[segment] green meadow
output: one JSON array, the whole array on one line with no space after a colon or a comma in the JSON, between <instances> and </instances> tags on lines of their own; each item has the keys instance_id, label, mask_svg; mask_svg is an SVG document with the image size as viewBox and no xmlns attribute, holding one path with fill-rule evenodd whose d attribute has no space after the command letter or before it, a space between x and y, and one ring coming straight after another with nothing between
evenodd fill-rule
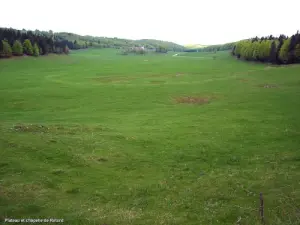
<instances>
[{"instance_id":1,"label":"green meadow","mask_svg":"<svg viewBox=\"0 0 300 225\"><path fill-rule=\"evenodd\" d=\"M51 218L64 219L64 224L131 225L249 225L260 224L259 205L259 194L263 193L265 223L271 225L300 225L300 65L278 66L240 61L230 56L228 52L208 53L188 53L172 56L177 53L121 56L113 49L75 50L69 55L54 55L0 60L0 215L2 222L7 218Z\"/></svg>"}]
</instances>

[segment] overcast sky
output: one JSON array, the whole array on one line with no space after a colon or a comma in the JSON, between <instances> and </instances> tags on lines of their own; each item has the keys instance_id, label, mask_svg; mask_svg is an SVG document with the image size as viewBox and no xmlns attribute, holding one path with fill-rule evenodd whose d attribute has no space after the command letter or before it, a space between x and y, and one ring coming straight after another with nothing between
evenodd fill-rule
<instances>
[{"instance_id":1,"label":"overcast sky","mask_svg":"<svg viewBox=\"0 0 300 225\"><path fill-rule=\"evenodd\" d=\"M278 35L282 33L288 35L294 34L300 28L299 13L299 0L228 0L157 0L146 1L140 0L86 0L82 1L58 0L47 1L34 0L1 1L0 27L10 27L18 29L43 30L52 30L56 32L65 31L85 35L113 37L136 39L157 39L171 41L181 44L220 44L251 37L271 34Z\"/></svg>"}]
</instances>

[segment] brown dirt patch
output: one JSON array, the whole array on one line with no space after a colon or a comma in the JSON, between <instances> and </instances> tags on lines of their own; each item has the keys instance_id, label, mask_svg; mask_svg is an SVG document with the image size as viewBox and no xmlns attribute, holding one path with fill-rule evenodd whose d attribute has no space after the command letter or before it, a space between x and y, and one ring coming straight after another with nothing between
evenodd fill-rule
<instances>
[{"instance_id":1,"label":"brown dirt patch","mask_svg":"<svg viewBox=\"0 0 300 225\"><path fill-rule=\"evenodd\" d=\"M259 86L259 87L264 88L278 88L278 86L273 84L262 84L260 85Z\"/></svg>"},{"instance_id":2,"label":"brown dirt patch","mask_svg":"<svg viewBox=\"0 0 300 225\"><path fill-rule=\"evenodd\" d=\"M29 184L31 183L25 184L20 183L18 184L14 184L8 187L3 187L5 186L0 187L1 188L0 195L3 197L9 198L24 199L30 199L34 198L43 190L43 186L39 184L33 184L35 183Z\"/></svg>"},{"instance_id":3,"label":"brown dirt patch","mask_svg":"<svg viewBox=\"0 0 300 225\"><path fill-rule=\"evenodd\" d=\"M166 78L171 77L177 77L187 75L183 73L178 73L174 74L152 74L145 76L149 78L158 77Z\"/></svg>"},{"instance_id":4,"label":"brown dirt patch","mask_svg":"<svg viewBox=\"0 0 300 225\"><path fill-rule=\"evenodd\" d=\"M17 132L48 132L49 128L43 125L31 124L18 124L16 125L11 129Z\"/></svg>"},{"instance_id":5,"label":"brown dirt patch","mask_svg":"<svg viewBox=\"0 0 300 225\"><path fill-rule=\"evenodd\" d=\"M11 130L15 132L26 133L56 133L71 134L75 134L85 132L93 132L100 131L109 130L108 128L98 127L93 127L78 125L63 126L61 125L51 125L47 126L40 124L20 124L22 123L14 125L11 129ZM56 141L52 141L50 142L54 142Z\"/></svg>"},{"instance_id":6,"label":"brown dirt patch","mask_svg":"<svg viewBox=\"0 0 300 225\"><path fill-rule=\"evenodd\" d=\"M207 104L211 101L212 98L206 97L198 97L186 96L184 97L179 97L175 98L176 102L180 104L200 104L198 105Z\"/></svg>"},{"instance_id":7,"label":"brown dirt patch","mask_svg":"<svg viewBox=\"0 0 300 225\"><path fill-rule=\"evenodd\" d=\"M100 163L103 162L107 162L108 160L108 158L106 157L94 155L90 155L84 158L88 161L91 161Z\"/></svg>"}]
</instances>

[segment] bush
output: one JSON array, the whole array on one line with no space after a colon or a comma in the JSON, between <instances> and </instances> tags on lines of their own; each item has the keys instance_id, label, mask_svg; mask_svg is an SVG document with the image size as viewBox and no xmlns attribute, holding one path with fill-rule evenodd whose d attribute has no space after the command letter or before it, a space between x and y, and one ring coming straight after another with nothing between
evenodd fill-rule
<instances>
[{"instance_id":1,"label":"bush","mask_svg":"<svg viewBox=\"0 0 300 225\"><path fill-rule=\"evenodd\" d=\"M40 55L40 50L38 45L37 44L36 42L33 47L33 55L37 57L38 56Z\"/></svg>"},{"instance_id":2,"label":"bush","mask_svg":"<svg viewBox=\"0 0 300 225\"><path fill-rule=\"evenodd\" d=\"M25 54L29 55L33 55L33 48L30 40L28 39L26 39L23 44L23 49Z\"/></svg>"},{"instance_id":3,"label":"bush","mask_svg":"<svg viewBox=\"0 0 300 225\"><path fill-rule=\"evenodd\" d=\"M3 40L2 43L2 51L0 53L0 57L7 57L5 58L10 57L12 56L12 49L8 42L5 40Z\"/></svg>"},{"instance_id":4,"label":"bush","mask_svg":"<svg viewBox=\"0 0 300 225\"><path fill-rule=\"evenodd\" d=\"M22 56L23 54L23 47L20 41L18 40L16 40L13 45L12 50L14 55L18 56Z\"/></svg>"}]
</instances>

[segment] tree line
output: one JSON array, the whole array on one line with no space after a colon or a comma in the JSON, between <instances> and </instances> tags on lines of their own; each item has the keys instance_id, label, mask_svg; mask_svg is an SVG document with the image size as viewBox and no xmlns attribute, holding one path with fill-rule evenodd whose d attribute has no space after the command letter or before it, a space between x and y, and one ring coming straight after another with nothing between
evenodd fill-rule
<instances>
[{"instance_id":1,"label":"tree line","mask_svg":"<svg viewBox=\"0 0 300 225\"><path fill-rule=\"evenodd\" d=\"M275 64L285 64L300 63L300 35L298 30L298 32L290 37L283 35L278 36L280 37L275 37L271 35L270 36L258 38L258 37L240 41L235 44L231 52L232 55L245 60L250 61L257 61Z\"/></svg>"},{"instance_id":2,"label":"tree line","mask_svg":"<svg viewBox=\"0 0 300 225\"><path fill-rule=\"evenodd\" d=\"M170 51L183 51L184 47L175 43L151 39L133 40L116 38L85 36L64 32L55 33L52 31L41 31L37 30L33 31L22 29L23 30L18 30L10 28L0 28L0 58L4 58L14 56L20 56L24 54L33 56L44 55L51 53L55 53L59 54L68 52L70 49L74 50L88 48L105 48L128 49L134 47L138 48L142 46L151 51L163 52Z\"/></svg>"},{"instance_id":3,"label":"tree line","mask_svg":"<svg viewBox=\"0 0 300 225\"><path fill-rule=\"evenodd\" d=\"M69 49L73 49L88 48L88 43L80 44L75 40L74 42L64 39L59 36L55 35L52 31L47 32L38 30L34 31L18 30L10 28L0 28L0 58L5 58L13 56L21 56L25 54L29 56L34 56L45 55L51 53L61 54L62 53L68 53Z\"/></svg>"}]
</instances>

